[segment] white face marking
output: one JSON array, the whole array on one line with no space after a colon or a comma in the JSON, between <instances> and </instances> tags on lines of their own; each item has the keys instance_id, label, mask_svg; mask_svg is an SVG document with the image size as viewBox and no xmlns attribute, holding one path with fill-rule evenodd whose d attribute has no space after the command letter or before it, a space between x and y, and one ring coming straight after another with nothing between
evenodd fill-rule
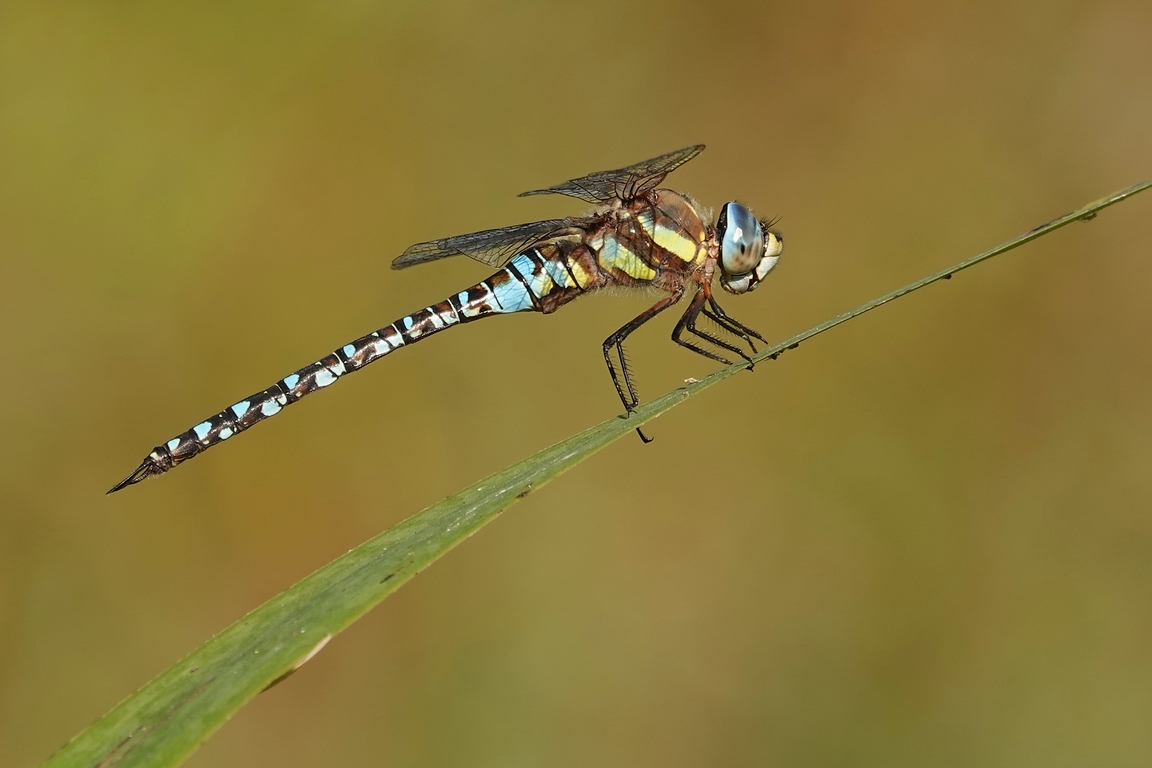
<instances>
[{"instance_id":1,"label":"white face marking","mask_svg":"<svg viewBox=\"0 0 1152 768\"><path fill-rule=\"evenodd\" d=\"M232 436L234 433L231 428L225 427L219 433L219 440L225 440Z\"/></svg>"},{"instance_id":2,"label":"white face marking","mask_svg":"<svg viewBox=\"0 0 1152 768\"><path fill-rule=\"evenodd\" d=\"M193 430L199 440L204 440L210 431L212 426L210 422L206 421L195 426Z\"/></svg>"},{"instance_id":3,"label":"white face marking","mask_svg":"<svg viewBox=\"0 0 1152 768\"><path fill-rule=\"evenodd\" d=\"M326 369L320 371L316 373L315 381L318 387L325 387L336 381L336 376L331 372Z\"/></svg>"},{"instance_id":4,"label":"white face marking","mask_svg":"<svg viewBox=\"0 0 1152 768\"><path fill-rule=\"evenodd\" d=\"M169 451L175 451L181 442L179 438L174 438L165 444Z\"/></svg>"},{"instance_id":5,"label":"white face marking","mask_svg":"<svg viewBox=\"0 0 1152 768\"><path fill-rule=\"evenodd\" d=\"M770 231L766 235L767 241L766 254L770 256L778 256L782 253L783 245L782 239L774 232Z\"/></svg>"},{"instance_id":6,"label":"white face marking","mask_svg":"<svg viewBox=\"0 0 1152 768\"><path fill-rule=\"evenodd\" d=\"M250 401L245 400L230 407L230 409L237 418L242 418L249 409L250 405Z\"/></svg>"},{"instance_id":7,"label":"white face marking","mask_svg":"<svg viewBox=\"0 0 1152 768\"><path fill-rule=\"evenodd\" d=\"M292 374L283 380L284 385L289 389L294 389L299 381L300 377L296 374Z\"/></svg>"},{"instance_id":8,"label":"white face marking","mask_svg":"<svg viewBox=\"0 0 1152 768\"><path fill-rule=\"evenodd\" d=\"M757 277L762 280L775 268L779 260L779 256L766 256L761 261L756 270Z\"/></svg>"},{"instance_id":9,"label":"white face marking","mask_svg":"<svg viewBox=\"0 0 1152 768\"><path fill-rule=\"evenodd\" d=\"M737 294L742 294L749 290L751 284L752 272L735 279L726 279L722 277L721 282L722 287L730 293Z\"/></svg>"},{"instance_id":10,"label":"white face marking","mask_svg":"<svg viewBox=\"0 0 1152 768\"><path fill-rule=\"evenodd\" d=\"M282 407L281 404L276 401L268 401L261 406L261 413L266 417L274 415L280 411Z\"/></svg>"}]
</instances>

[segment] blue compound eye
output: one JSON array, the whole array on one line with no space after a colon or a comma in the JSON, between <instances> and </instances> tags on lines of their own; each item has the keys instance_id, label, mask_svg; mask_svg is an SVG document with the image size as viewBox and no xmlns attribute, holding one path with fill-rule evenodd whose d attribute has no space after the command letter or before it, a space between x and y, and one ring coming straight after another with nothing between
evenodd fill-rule
<instances>
[{"instance_id":1,"label":"blue compound eye","mask_svg":"<svg viewBox=\"0 0 1152 768\"><path fill-rule=\"evenodd\" d=\"M728 202L722 209L717 226L717 231L721 242L720 265L724 273L730 275L744 275L755 269L764 255L764 235L760 223L747 208L735 202Z\"/></svg>"}]
</instances>

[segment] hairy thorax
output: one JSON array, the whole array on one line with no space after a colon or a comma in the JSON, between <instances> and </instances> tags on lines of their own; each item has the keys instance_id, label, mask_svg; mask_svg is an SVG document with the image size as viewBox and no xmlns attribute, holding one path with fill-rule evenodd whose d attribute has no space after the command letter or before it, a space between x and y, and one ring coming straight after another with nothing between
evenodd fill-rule
<instances>
[{"instance_id":1,"label":"hairy thorax","mask_svg":"<svg viewBox=\"0 0 1152 768\"><path fill-rule=\"evenodd\" d=\"M700 206L683 194L666 189L657 189L626 205L611 206L598 211L602 223L587 233L583 241L595 257L597 266L613 284L631 286L672 284L682 281L684 274L697 271L704 265L710 252L712 228L707 224Z\"/></svg>"}]
</instances>

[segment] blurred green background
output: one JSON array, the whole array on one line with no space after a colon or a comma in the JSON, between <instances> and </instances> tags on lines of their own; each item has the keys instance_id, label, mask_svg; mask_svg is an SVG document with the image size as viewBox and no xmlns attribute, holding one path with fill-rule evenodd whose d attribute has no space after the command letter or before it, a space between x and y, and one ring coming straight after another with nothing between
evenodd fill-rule
<instances>
[{"instance_id":1,"label":"blurred green background","mask_svg":"<svg viewBox=\"0 0 1152 768\"><path fill-rule=\"evenodd\" d=\"M397 355L167 476L105 498L152 446L349 340L487 276L466 258L395 273L387 264L411 242L581 210L577 200L514 197L515 193L703 141L710 149L669 180L713 207L735 197L780 220L788 245L781 268L753 295L725 301L732 314L777 340L1152 174L1152 7L1147 2L813 3L75 3L6 1L0 8L0 350L6 363L0 425L0 766L34 765L140 685L253 607L376 532L473 481L621 410L600 358L600 341L650 302L644 295L585 298L556 315L501 318L454 331ZM1139 198L868 316L692 400L652 425L653 445L625 439L524 502L336 639L298 675L251 703L188 762L193 766L1145 765L1152 751L1152 365L1148 196ZM630 344L643 396L652 397L715 366L670 344L671 318L648 325Z\"/></svg>"}]
</instances>

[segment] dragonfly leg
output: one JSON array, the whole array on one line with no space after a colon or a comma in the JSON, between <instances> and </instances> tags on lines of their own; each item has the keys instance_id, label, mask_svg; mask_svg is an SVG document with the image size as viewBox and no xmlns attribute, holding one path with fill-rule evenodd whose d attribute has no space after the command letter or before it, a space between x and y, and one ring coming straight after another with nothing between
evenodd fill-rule
<instances>
[{"instance_id":1,"label":"dragonfly leg","mask_svg":"<svg viewBox=\"0 0 1152 768\"><path fill-rule=\"evenodd\" d=\"M631 413L640 403L629 369L623 345L626 338L633 332L658 314L679 301L683 295L683 287L664 298L623 326L607 338L602 345L605 361L617 392L627 412ZM621 369L618 374L610 352L615 348ZM652 441L646 437L638 427L637 433L645 444Z\"/></svg>"},{"instance_id":2,"label":"dragonfly leg","mask_svg":"<svg viewBox=\"0 0 1152 768\"><path fill-rule=\"evenodd\" d=\"M728 333L738 337L748 344L754 354L758 351L751 337L741 329L733 324L726 318L720 317L707 309L703 309L702 314L715 323L723 330Z\"/></svg>"},{"instance_id":3,"label":"dragonfly leg","mask_svg":"<svg viewBox=\"0 0 1152 768\"><path fill-rule=\"evenodd\" d=\"M696 318L694 318L686 324L685 329L690 333L740 357L749 363L751 368L752 361L750 357L739 348L722 340L709 332L696 327L695 322ZM711 315L706 308L702 313L707 316Z\"/></svg>"},{"instance_id":4,"label":"dragonfly leg","mask_svg":"<svg viewBox=\"0 0 1152 768\"><path fill-rule=\"evenodd\" d=\"M681 338L685 330L698 336L710 339L710 335L705 335L694 327L695 321L702 309L706 297L701 290L694 296L689 307L682 316L673 330L671 338L674 342L699 354L726 365L733 365L731 361L702 347L691 341ZM717 345L731 349L729 345L721 343Z\"/></svg>"},{"instance_id":5,"label":"dragonfly leg","mask_svg":"<svg viewBox=\"0 0 1152 768\"><path fill-rule=\"evenodd\" d=\"M708 300L710 308L715 314L718 323L730 326L735 329L759 340L764 343L767 343L766 339L753 329L728 316L718 303L714 296L709 296ZM751 340L744 337L748 342L751 346Z\"/></svg>"}]
</instances>

